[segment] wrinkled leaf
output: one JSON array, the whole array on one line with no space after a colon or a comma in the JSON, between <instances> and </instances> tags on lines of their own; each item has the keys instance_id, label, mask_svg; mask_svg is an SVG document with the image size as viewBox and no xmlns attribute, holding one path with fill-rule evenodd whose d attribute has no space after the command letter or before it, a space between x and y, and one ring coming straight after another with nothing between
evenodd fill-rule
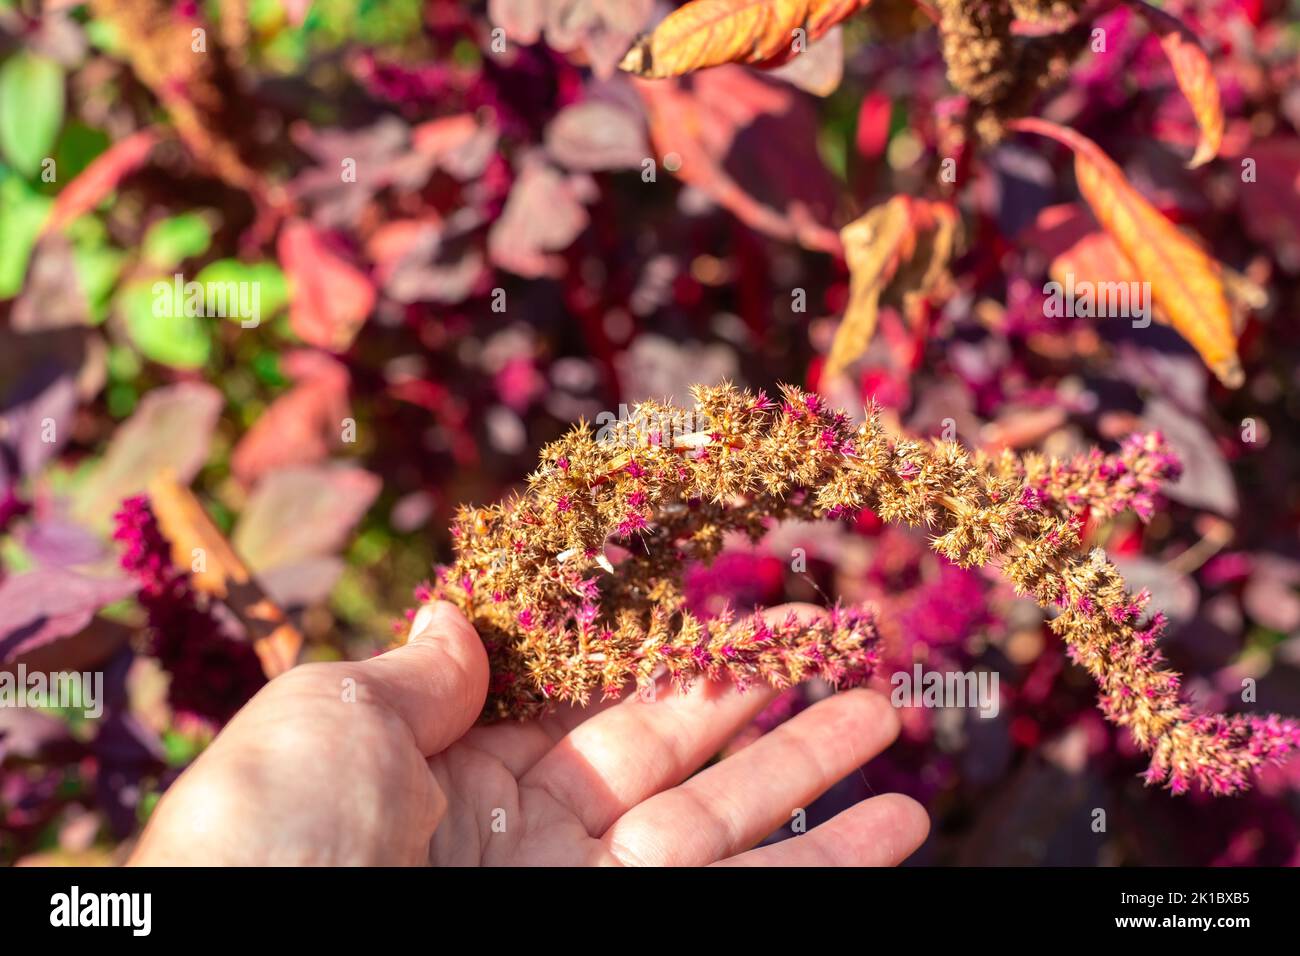
<instances>
[{"instance_id":1,"label":"wrinkled leaf","mask_svg":"<svg viewBox=\"0 0 1300 956\"><path fill-rule=\"evenodd\" d=\"M867 349L876 328L880 298L885 289L901 270L915 259L919 274L914 287L905 291L925 295L936 286L944 274L953 250L957 220L950 206L897 195L885 203L873 208L840 232L850 273L850 290L844 318L838 328L827 359L825 374L831 376L838 374Z\"/></svg>"},{"instance_id":2,"label":"wrinkled leaf","mask_svg":"<svg viewBox=\"0 0 1300 956\"><path fill-rule=\"evenodd\" d=\"M866 4L866 0L693 0L669 14L648 36L643 38L629 51L620 64L621 69L647 78L665 78L727 63L776 66L805 51L809 45Z\"/></svg>"}]
</instances>

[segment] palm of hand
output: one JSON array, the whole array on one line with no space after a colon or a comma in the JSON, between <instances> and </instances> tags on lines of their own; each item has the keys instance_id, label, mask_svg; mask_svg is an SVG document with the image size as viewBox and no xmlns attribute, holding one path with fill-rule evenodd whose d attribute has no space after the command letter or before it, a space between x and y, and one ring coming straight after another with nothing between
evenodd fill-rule
<instances>
[{"instance_id":1,"label":"palm of hand","mask_svg":"<svg viewBox=\"0 0 1300 956\"><path fill-rule=\"evenodd\" d=\"M907 798L891 794L866 801L801 837L745 853L824 791L885 747L897 734L897 717L881 696L859 690L829 698L717 764L689 776L732 738L774 694L701 684L685 695L672 693L654 703L632 699L591 712L569 710L535 721L477 728L428 763L448 802L447 814L430 842L430 862L454 865L697 865L721 862L740 864L890 864L899 862L923 841L928 825L923 810Z\"/></svg>"},{"instance_id":2,"label":"palm of hand","mask_svg":"<svg viewBox=\"0 0 1300 956\"><path fill-rule=\"evenodd\" d=\"M161 800L131 860L140 864L362 864L427 863L457 865L801 864L887 864L900 862L923 841L929 824L922 808L904 796L886 795L865 801L797 838L745 853L824 791L886 747L898 732L898 718L882 696L856 690L825 699L763 737L696 774L774 697L775 691L698 682L690 692L665 691L655 703L634 699L559 712L538 720L474 727L487 686L487 660L480 641L464 617L447 604L426 625L418 640L367 662L303 665L274 680L240 712Z\"/></svg>"}]
</instances>

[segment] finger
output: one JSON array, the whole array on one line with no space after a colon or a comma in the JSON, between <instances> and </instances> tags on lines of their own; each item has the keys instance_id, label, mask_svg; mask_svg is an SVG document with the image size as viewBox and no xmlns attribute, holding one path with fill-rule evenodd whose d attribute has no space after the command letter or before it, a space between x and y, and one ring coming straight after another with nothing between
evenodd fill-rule
<instances>
[{"instance_id":1,"label":"finger","mask_svg":"<svg viewBox=\"0 0 1300 956\"><path fill-rule=\"evenodd\" d=\"M579 725L525 774L520 785L541 788L577 815L591 835L600 835L622 814L646 798L681 781L720 748L771 701L776 692L766 687L741 691L731 684L721 685L700 681L684 693L673 690L652 703L633 697Z\"/></svg>"},{"instance_id":2,"label":"finger","mask_svg":"<svg viewBox=\"0 0 1300 956\"><path fill-rule=\"evenodd\" d=\"M699 681L686 694L675 690L651 703L633 697L579 725L522 777L521 785L542 788L578 816L592 836L600 836L624 813L652 795L679 783L717 751L774 698L777 692L765 686L740 692L734 685ZM809 617L825 613L810 605L791 605L764 612L784 618L790 612Z\"/></svg>"},{"instance_id":3,"label":"finger","mask_svg":"<svg viewBox=\"0 0 1300 956\"><path fill-rule=\"evenodd\" d=\"M929 831L929 819L923 807L914 800L901 794L891 793L872 798L855 805L805 834L719 861L718 866L895 866L907 858L924 842Z\"/></svg>"},{"instance_id":4,"label":"finger","mask_svg":"<svg viewBox=\"0 0 1300 956\"><path fill-rule=\"evenodd\" d=\"M438 753L460 737L474 724L483 709L488 683L488 664L486 652L475 630L456 606L441 601L421 608L414 619L408 644L356 665L369 691L399 716L411 729L421 753L428 757Z\"/></svg>"},{"instance_id":5,"label":"finger","mask_svg":"<svg viewBox=\"0 0 1300 956\"><path fill-rule=\"evenodd\" d=\"M865 690L851 690L825 699L733 755L674 788L652 797L620 818L603 837L615 857L646 865L702 865L728 857L752 846L790 820L791 815L878 754L897 737L899 719L884 696Z\"/></svg>"}]
</instances>

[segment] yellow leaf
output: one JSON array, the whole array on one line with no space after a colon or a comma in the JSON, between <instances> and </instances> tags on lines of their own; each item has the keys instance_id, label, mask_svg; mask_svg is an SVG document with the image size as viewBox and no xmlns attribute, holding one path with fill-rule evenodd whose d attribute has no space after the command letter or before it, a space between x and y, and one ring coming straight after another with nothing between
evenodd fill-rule
<instances>
[{"instance_id":1,"label":"yellow leaf","mask_svg":"<svg viewBox=\"0 0 1300 956\"><path fill-rule=\"evenodd\" d=\"M874 333L877 321L880 295L904 259L910 258L916 243L907 196L897 196L876 207L842 229L841 236L850 273L850 291L844 317L834 337L825 369L826 376L836 375L866 350Z\"/></svg>"},{"instance_id":2,"label":"yellow leaf","mask_svg":"<svg viewBox=\"0 0 1300 956\"><path fill-rule=\"evenodd\" d=\"M1218 154L1224 132L1224 118L1220 101L1220 92L1211 64L1198 39L1181 21L1171 15L1140 0L1135 0L1134 5L1148 23L1161 36L1161 44L1173 68L1177 83L1191 106L1201 132L1197 148L1188 166L1194 168L1208 162Z\"/></svg>"},{"instance_id":3,"label":"yellow leaf","mask_svg":"<svg viewBox=\"0 0 1300 956\"><path fill-rule=\"evenodd\" d=\"M648 78L667 78L726 63L773 66L786 62L857 10L867 5L870 0L693 0L669 14L648 36L642 37L624 57L620 69Z\"/></svg>"},{"instance_id":4,"label":"yellow leaf","mask_svg":"<svg viewBox=\"0 0 1300 956\"><path fill-rule=\"evenodd\" d=\"M1076 178L1081 192L1096 217L1149 288L1155 305L1161 307L1170 324L1197 349L1203 360L1226 386L1234 389L1244 383L1230 306L1225 294L1222 267L1134 189L1117 165L1093 142L1075 131L1035 118L1025 118L1008 123L1008 128L1048 136L1074 150Z\"/></svg>"}]
</instances>

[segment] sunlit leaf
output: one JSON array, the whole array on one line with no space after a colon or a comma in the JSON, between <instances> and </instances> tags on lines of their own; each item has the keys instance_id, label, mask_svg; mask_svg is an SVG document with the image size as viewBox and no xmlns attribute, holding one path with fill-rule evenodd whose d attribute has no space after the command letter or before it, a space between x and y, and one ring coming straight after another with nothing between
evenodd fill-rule
<instances>
[{"instance_id":1,"label":"sunlit leaf","mask_svg":"<svg viewBox=\"0 0 1300 956\"><path fill-rule=\"evenodd\" d=\"M196 496L168 470L150 480L148 491L151 505L163 533L172 546L173 561L178 567L191 569L190 579L198 589L222 599L245 625L268 677L276 676L293 666L302 643L301 634L285 620L283 612L266 594L206 512Z\"/></svg>"},{"instance_id":2,"label":"sunlit leaf","mask_svg":"<svg viewBox=\"0 0 1300 956\"><path fill-rule=\"evenodd\" d=\"M173 269L186 259L204 254L212 240L212 229L207 219L201 214L192 212L169 217L153 224L146 233L143 240L143 257L146 262L161 269Z\"/></svg>"},{"instance_id":3,"label":"sunlit leaf","mask_svg":"<svg viewBox=\"0 0 1300 956\"><path fill-rule=\"evenodd\" d=\"M52 201L47 197L36 194L19 176L0 170L0 300L11 298L21 290L29 259L42 225L49 213Z\"/></svg>"},{"instance_id":4,"label":"sunlit leaf","mask_svg":"<svg viewBox=\"0 0 1300 956\"><path fill-rule=\"evenodd\" d=\"M381 482L378 477L360 468L321 465L281 469L265 476L254 490L232 534L232 544L254 573L331 553L338 549L378 494Z\"/></svg>"},{"instance_id":5,"label":"sunlit leaf","mask_svg":"<svg viewBox=\"0 0 1300 956\"><path fill-rule=\"evenodd\" d=\"M346 368L327 354L316 350L303 349L287 353L282 364L283 373L296 381L294 387L275 399L237 444L231 460L233 474L246 485L252 485L264 474L287 466L312 464L324 458L332 445L340 443L344 419L349 415L347 397L349 378Z\"/></svg>"},{"instance_id":6,"label":"sunlit leaf","mask_svg":"<svg viewBox=\"0 0 1300 956\"><path fill-rule=\"evenodd\" d=\"M1203 360L1227 387L1238 387L1245 381L1238 357L1230 305L1225 294L1221 266L1136 191L1119 168L1095 143L1074 131L1033 117L1008 123L1009 128L1049 136L1074 150L1076 178L1081 192L1096 217L1150 288L1154 304L1160 307L1172 326L1197 349Z\"/></svg>"},{"instance_id":7,"label":"sunlit leaf","mask_svg":"<svg viewBox=\"0 0 1300 956\"><path fill-rule=\"evenodd\" d=\"M228 286L232 283L242 283L257 290L257 299L260 318L264 321L282 310L289 301L288 283L282 270L273 262L246 263L236 259L222 259L208 264L195 276L194 281L202 285L217 284ZM227 317L234 321L241 321L240 316L233 314Z\"/></svg>"},{"instance_id":8,"label":"sunlit leaf","mask_svg":"<svg viewBox=\"0 0 1300 956\"><path fill-rule=\"evenodd\" d=\"M838 235L822 223L829 217L835 202L835 184L816 150L816 122L805 100L788 87L739 66L723 66L686 77L667 81L635 80L636 87L648 109L653 146L673 176L701 191L753 229L773 237L834 255L842 251ZM782 142L781 151L765 148L770 142Z\"/></svg>"},{"instance_id":9,"label":"sunlit leaf","mask_svg":"<svg viewBox=\"0 0 1300 956\"><path fill-rule=\"evenodd\" d=\"M673 77L726 63L776 66L803 52L838 23L866 5L868 0L693 0L669 14L648 36L641 39L625 56L619 68L647 78Z\"/></svg>"}]
</instances>

